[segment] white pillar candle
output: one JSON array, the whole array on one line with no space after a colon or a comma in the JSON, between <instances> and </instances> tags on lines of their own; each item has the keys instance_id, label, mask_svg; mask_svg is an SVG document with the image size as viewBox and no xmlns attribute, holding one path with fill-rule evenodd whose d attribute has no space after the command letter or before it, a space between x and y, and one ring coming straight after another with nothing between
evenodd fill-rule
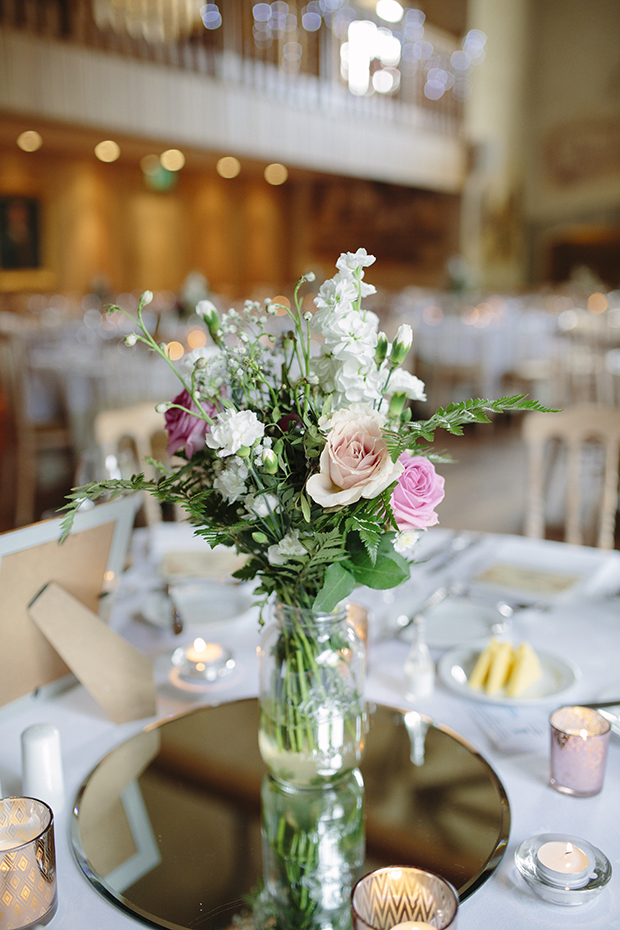
<instances>
[{"instance_id":1,"label":"white pillar candle","mask_svg":"<svg viewBox=\"0 0 620 930\"><path fill-rule=\"evenodd\" d=\"M45 801L57 815L64 806L65 800L64 781L61 755L59 731L51 724L44 723L30 726L21 733L22 767L22 791L25 796Z\"/></svg>"},{"instance_id":2,"label":"white pillar candle","mask_svg":"<svg viewBox=\"0 0 620 930\"><path fill-rule=\"evenodd\" d=\"M539 871L546 879L554 884L565 886L576 887L587 883L590 866L589 856L579 847L568 841L561 841L555 840L541 845L537 852L538 867Z\"/></svg>"}]
</instances>

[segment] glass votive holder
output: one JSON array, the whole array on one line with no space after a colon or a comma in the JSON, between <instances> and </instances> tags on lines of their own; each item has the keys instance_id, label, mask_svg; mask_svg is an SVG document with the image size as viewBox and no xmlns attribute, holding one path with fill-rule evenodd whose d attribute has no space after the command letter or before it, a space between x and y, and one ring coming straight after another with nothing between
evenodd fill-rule
<instances>
[{"instance_id":1,"label":"glass votive holder","mask_svg":"<svg viewBox=\"0 0 620 930\"><path fill-rule=\"evenodd\" d=\"M550 785L559 792L577 797L589 797L597 794L602 790L610 732L610 722L595 710L578 706L566 706L558 709L550 715L551 748L550 757Z\"/></svg>"},{"instance_id":2,"label":"glass votive holder","mask_svg":"<svg viewBox=\"0 0 620 930\"><path fill-rule=\"evenodd\" d=\"M189 684L198 685L212 684L231 674L235 668L235 663L231 653L219 644L206 642L198 637L188 648L179 647L172 655L172 665L181 681Z\"/></svg>"},{"instance_id":3,"label":"glass votive holder","mask_svg":"<svg viewBox=\"0 0 620 930\"><path fill-rule=\"evenodd\" d=\"M0 930L17 930L46 925L53 918L57 908L57 899L53 815L49 806L42 801L24 797L9 797L0 800Z\"/></svg>"},{"instance_id":4,"label":"glass votive holder","mask_svg":"<svg viewBox=\"0 0 620 930\"><path fill-rule=\"evenodd\" d=\"M361 878L353 888L352 897L352 930L418 930L455 928L458 905L458 893L450 883L433 873L418 868L406 866L391 866L374 871Z\"/></svg>"}]
</instances>

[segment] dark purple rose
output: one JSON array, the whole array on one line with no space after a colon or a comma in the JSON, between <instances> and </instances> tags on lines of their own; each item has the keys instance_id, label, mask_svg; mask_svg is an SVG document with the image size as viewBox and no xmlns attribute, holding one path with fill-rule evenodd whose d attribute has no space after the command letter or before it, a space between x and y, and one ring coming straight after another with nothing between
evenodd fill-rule
<instances>
[{"instance_id":1,"label":"dark purple rose","mask_svg":"<svg viewBox=\"0 0 620 930\"><path fill-rule=\"evenodd\" d=\"M423 529L438 523L438 517L433 508L444 499L444 478L436 473L433 463L423 456L410 456L407 452L398 457L404 468L392 495L391 506L400 531Z\"/></svg>"},{"instance_id":2,"label":"dark purple rose","mask_svg":"<svg viewBox=\"0 0 620 930\"><path fill-rule=\"evenodd\" d=\"M171 457L179 450L184 448L187 457L191 458L195 452L205 447L204 437L209 430L209 425L205 420L178 409L173 408L166 411L165 416L165 423L168 436L167 452ZM196 414L198 410L188 391L184 390L173 399L172 403L180 405ZM209 415L214 416L217 411L214 404L208 403L203 406Z\"/></svg>"}]
</instances>

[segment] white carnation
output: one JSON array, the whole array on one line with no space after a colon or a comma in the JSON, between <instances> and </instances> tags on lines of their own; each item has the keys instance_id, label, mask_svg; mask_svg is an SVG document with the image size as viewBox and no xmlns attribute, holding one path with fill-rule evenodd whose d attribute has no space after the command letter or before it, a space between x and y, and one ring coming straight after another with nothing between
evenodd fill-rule
<instances>
[{"instance_id":1,"label":"white carnation","mask_svg":"<svg viewBox=\"0 0 620 930\"><path fill-rule=\"evenodd\" d=\"M272 514L279 512L281 508L278 498L271 494L266 493L258 495L248 495L245 499L244 503L247 511L261 518L266 518Z\"/></svg>"},{"instance_id":2,"label":"white carnation","mask_svg":"<svg viewBox=\"0 0 620 930\"><path fill-rule=\"evenodd\" d=\"M291 556L302 556L307 554L307 551L299 540L299 530L292 530L277 544L270 546L267 551L268 561L273 565L281 565L288 561Z\"/></svg>"},{"instance_id":3,"label":"white carnation","mask_svg":"<svg viewBox=\"0 0 620 930\"><path fill-rule=\"evenodd\" d=\"M425 385L419 378L400 368L396 368L393 372L388 384L387 390L389 394L404 394L410 399L418 401L426 401Z\"/></svg>"},{"instance_id":4,"label":"white carnation","mask_svg":"<svg viewBox=\"0 0 620 930\"><path fill-rule=\"evenodd\" d=\"M251 448L254 443L264 436L264 426L253 411L248 410L236 411L229 408L216 415L214 424L205 439L209 448L218 450L218 456L225 457L236 453L243 447Z\"/></svg>"},{"instance_id":5,"label":"white carnation","mask_svg":"<svg viewBox=\"0 0 620 930\"><path fill-rule=\"evenodd\" d=\"M215 478L213 484L225 500L232 503L240 499L244 494L246 490L246 482L249 472L247 467L243 461L237 458L229 459L226 465Z\"/></svg>"}]
</instances>

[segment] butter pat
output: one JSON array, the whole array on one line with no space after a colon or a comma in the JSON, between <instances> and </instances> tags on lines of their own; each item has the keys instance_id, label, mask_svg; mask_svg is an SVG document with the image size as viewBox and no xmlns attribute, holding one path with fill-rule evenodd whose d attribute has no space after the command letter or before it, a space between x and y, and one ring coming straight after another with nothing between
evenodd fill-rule
<instances>
[{"instance_id":1,"label":"butter pat","mask_svg":"<svg viewBox=\"0 0 620 930\"><path fill-rule=\"evenodd\" d=\"M490 695L496 695L507 683L512 670L514 653L512 645L508 642L500 643L492 661L485 687L486 692Z\"/></svg>"},{"instance_id":2,"label":"butter pat","mask_svg":"<svg viewBox=\"0 0 620 930\"><path fill-rule=\"evenodd\" d=\"M518 697L542 676L542 671L540 661L536 653L529 643L523 642L519 647L515 656L514 666L511 674L506 686L506 692L507 696L514 698Z\"/></svg>"},{"instance_id":3,"label":"butter pat","mask_svg":"<svg viewBox=\"0 0 620 930\"><path fill-rule=\"evenodd\" d=\"M510 642L502 642L492 639L484 650L480 653L469 677L468 684L474 691L483 689L492 697L503 691L508 698L518 698L543 675L540 661L530 643L522 642L516 651Z\"/></svg>"}]
</instances>

